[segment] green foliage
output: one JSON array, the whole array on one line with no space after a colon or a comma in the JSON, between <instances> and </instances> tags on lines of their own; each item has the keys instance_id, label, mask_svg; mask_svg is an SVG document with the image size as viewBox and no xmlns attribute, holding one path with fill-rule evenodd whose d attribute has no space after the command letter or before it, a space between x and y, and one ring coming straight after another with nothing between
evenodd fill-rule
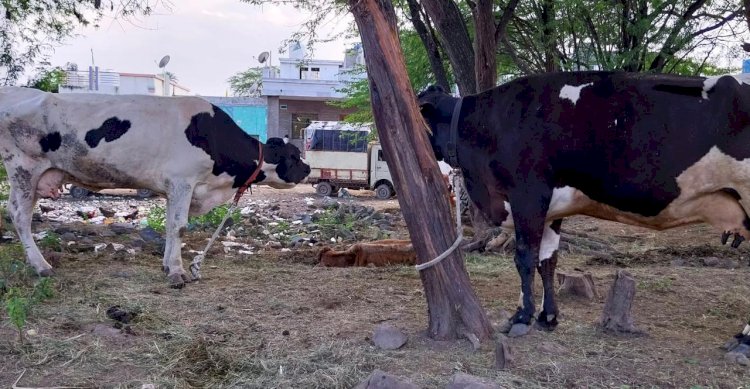
<instances>
[{"instance_id":1,"label":"green foliage","mask_svg":"<svg viewBox=\"0 0 750 389\"><path fill-rule=\"evenodd\" d=\"M7 173L4 165L0 162L0 201L8 200L10 186L7 177Z\"/></svg>"},{"instance_id":2,"label":"green foliage","mask_svg":"<svg viewBox=\"0 0 750 389\"><path fill-rule=\"evenodd\" d=\"M26 325L27 320L32 311L33 307L44 301L54 297L54 286L51 278L38 278L34 270L23 262L24 254L21 245L5 245L0 248L0 299L3 303L4 310L11 323L15 326L19 333L19 339L23 339L23 330Z\"/></svg>"},{"instance_id":3,"label":"green foliage","mask_svg":"<svg viewBox=\"0 0 750 389\"><path fill-rule=\"evenodd\" d=\"M262 74L264 67L252 67L230 77L227 81L229 82L232 93L236 96L246 96L259 97L262 89ZM271 69L278 69L274 65Z\"/></svg>"},{"instance_id":4,"label":"green foliage","mask_svg":"<svg viewBox=\"0 0 750 389\"><path fill-rule=\"evenodd\" d=\"M188 224L194 226L204 228L217 228L229 211L230 206L225 204L214 208L206 214L190 218ZM229 217L235 222L240 221L240 212L235 209Z\"/></svg>"},{"instance_id":5,"label":"green foliage","mask_svg":"<svg viewBox=\"0 0 750 389\"><path fill-rule=\"evenodd\" d=\"M0 1L0 15L3 15L3 20L0 24L0 85L14 85L27 68L44 61L52 54L54 47L62 44L66 38L72 36L78 26L95 25L104 15L124 20L143 15L148 15L155 11L163 9L169 10L170 2L166 0L113 0L109 3L98 0L32 0L10 1Z\"/></svg>"},{"instance_id":6,"label":"green foliage","mask_svg":"<svg viewBox=\"0 0 750 389\"><path fill-rule=\"evenodd\" d=\"M62 251L62 247L61 240L60 236L54 232L48 231L46 235L41 239L39 240L38 244L40 248L55 251Z\"/></svg>"},{"instance_id":7,"label":"green foliage","mask_svg":"<svg viewBox=\"0 0 750 389\"><path fill-rule=\"evenodd\" d=\"M40 69L36 75L28 81L27 86L31 88L37 89L49 92L58 93L60 85L64 83L66 76L65 70L60 67L56 67L49 69Z\"/></svg>"},{"instance_id":8,"label":"green foliage","mask_svg":"<svg viewBox=\"0 0 750 389\"><path fill-rule=\"evenodd\" d=\"M147 226L158 232L164 233L166 229L165 221L166 223L166 208L158 206L151 209L147 217Z\"/></svg>"}]
</instances>

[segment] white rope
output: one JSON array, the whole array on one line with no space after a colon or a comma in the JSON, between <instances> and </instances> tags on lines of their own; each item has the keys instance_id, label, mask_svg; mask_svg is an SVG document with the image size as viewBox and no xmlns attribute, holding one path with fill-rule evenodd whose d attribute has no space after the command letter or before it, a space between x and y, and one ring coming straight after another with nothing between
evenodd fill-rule
<instances>
[{"instance_id":1,"label":"white rope","mask_svg":"<svg viewBox=\"0 0 750 389\"><path fill-rule=\"evenodd\" d=\"M458 169L455 168L453 178L453 187L456 205L455 208L456 213L457 237L453 245L437 257L428 262L416 265L415 267L418 272L434 266L450 255L457 248L458 248L463 239L461 220L461 186L459 181L460 173Z\"/></svg>"},{"instance_id":2,"label":"white rope","mask_svg":"<svg viewBox=\"0 0 750 389\"><path fill-rule=\"evenodd\" d=\"M205 248L201 253L195 256L190 266L190 270L193 278L193 280L199 280L201 278L200 271L201 266L204 259L210 248L219 235L228 219L233 213L238 206L238 202L233 202L222 221L210 239Z\"/></svg>"}]
</instances>

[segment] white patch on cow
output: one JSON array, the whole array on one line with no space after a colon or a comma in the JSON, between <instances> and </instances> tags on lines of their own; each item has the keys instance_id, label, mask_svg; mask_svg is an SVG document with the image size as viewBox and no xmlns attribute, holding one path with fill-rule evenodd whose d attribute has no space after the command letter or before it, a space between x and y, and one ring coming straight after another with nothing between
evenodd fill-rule
<instances>
[{"instance_id":1,"label":"white patch on cow","mask_svg":"<svg viewBox=\"0 0 750 389\"><path fill-rule=\"evenodd\" d=\"M292 188L297 184L287 182L280 178L276 171L277 166L276 164L264 163L261 170L262 170L266 177L261 181L256 182L259 185L266 185L276 189L288 189Z\"/></svg>"},{"instance_id":2,"label":"white patch on cow","mask_svg":"<svg viewBox=\"0 0 750 389\"><path fill-rule=\"evenodd\" d=\"M614 126L617 126L618 123L617 119L614 119Z\"/></svg>"},{"instance_id":3,"label":"white patch on cow","mask_svg":"<svg viewBox=\"0 0 750 389\"><path fill-rule=\"evenodd\" d=\"M746 324L742 332L743 335L749 335L750 333L750 324Z\"/></svg>"},{"instance_id":4,"label":"white patch on cow","mask_svg":"<svg viewBox=\"0 0 750 389\"><path fill-rule=\"evenodd\" d=\"M523 302L524 294L522 290L521 289L520 293L518 305L519 307L523 307Z\"/></svg>"},{"instance_id":5,"label":"white patch on cow","mask_svg":"<svg viewBox=\"0 0 750 389\"><path fill-rule=\"evenodd\" d=\"M569 99L575 105L580 97L580 94L583 88L593 85L593 82L588 83L577 86L566 85L561 89L559 97L561 99Z\"/></svg>"},{"instance_id":6,"label":"white patch on cow","mask_svg":"<svg viewBox=\"0 0 750 389\"><path fill-rule=\"evenodd\" d=\"M714 77L707 77L703 84L702 98L708 100L708 92L715 86L719 79L726 76L712 76ZM750 84L750 74L738 74L736 75L725 75L735 79L740 85L745 84Z\"/></svg>"},{"instance_id":7,"label":"white patch on cow","mask_svg":"<svg viewBox=\"0 0 750 389\"><path fill-rule=\"evenodd\" d=\"M545 226L539 253L539 263L540 263L547 259L551 258L554 253L558 248L560 239L560 235L553 230L552 230L550 221Z\"/></svg>"}]
</instances>

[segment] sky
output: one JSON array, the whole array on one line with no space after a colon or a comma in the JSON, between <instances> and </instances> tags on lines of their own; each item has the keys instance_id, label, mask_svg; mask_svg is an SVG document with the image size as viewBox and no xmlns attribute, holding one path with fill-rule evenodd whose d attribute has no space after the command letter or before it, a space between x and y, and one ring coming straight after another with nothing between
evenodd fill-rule
<instances>
[{"instance_id":1,"label":"sky","mask_svg":"<svg viewBox=\"0 0 750 389\"><path fill-rule=\"evenodd\" d=\"M166 69L176 75L180 84L190 89L191 93L207 96L218 96L231 95L227 79L231 76L250 67L259 66L257 56L264 51L270 51L273 64L278 66L278 58L287 56L278 52L282 42L299 29L308 16L288 6L255 6L235 0L172 0L172 8L132 22L108 19L102 20L98 29L90 27L77 29L77 36L69 39L64 46L56 48L50 59L52 66L63 66L69 62L76 63L82 71L92 64L92 49L94 62L102 70L110 69L122 73L143 73L152 74L160 72L156 63L165 55L170 55L170 61ZM314 59L343 60L345 49L353 44L355 40L342 38L332 42L319 44L314 47ZM347 15L327 22L319 33L323 37L346 29L351 16Z\"/></svg>"}]
</instances>

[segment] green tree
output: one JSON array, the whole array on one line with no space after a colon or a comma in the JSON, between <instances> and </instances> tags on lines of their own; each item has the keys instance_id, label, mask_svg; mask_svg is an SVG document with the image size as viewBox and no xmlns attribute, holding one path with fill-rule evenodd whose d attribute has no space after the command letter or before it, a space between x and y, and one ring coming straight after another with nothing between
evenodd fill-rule
<instances>
[{"instance_id":1,"label":"green tree","mask_svg":"<svg viewBox=\"0 0 750 389\"><path fill-rule=\"evenodd\" d=\"M55 67L50 69L40 69L35 76L28 81L27 86L33 88L49 92L58 93L60 85L65 82L66 72L62 67Z\"/></svg>"},{"instance_id":2,"label":"green tree","mask_svg":"<svg viewBox=\"0 0 750 389\"><path fill-rule=\"evenodd\" d=\"M0 85L14 85L26 69L47 58L55 47L61 44L72 35L77 26L95 25L104 14L125 20L137 15L148 15L158 9L169 8L169 0L0 0L0 53Z\"/></svg>"},{"instance_id":3,"label":"green tree","mask_svg":"<svg viewBox=\"0 0 750 389\"><path fill-rule=\"evenodd\" d=\"M263 67L252 67L244 71L238 73L232 76L227 80L230 84L230 88L235 96L251 96L255 97L260 96L262 88ZM278 68L274 66L271 66L272 71L276 71Z\"/></svg>"}]
</instances>

